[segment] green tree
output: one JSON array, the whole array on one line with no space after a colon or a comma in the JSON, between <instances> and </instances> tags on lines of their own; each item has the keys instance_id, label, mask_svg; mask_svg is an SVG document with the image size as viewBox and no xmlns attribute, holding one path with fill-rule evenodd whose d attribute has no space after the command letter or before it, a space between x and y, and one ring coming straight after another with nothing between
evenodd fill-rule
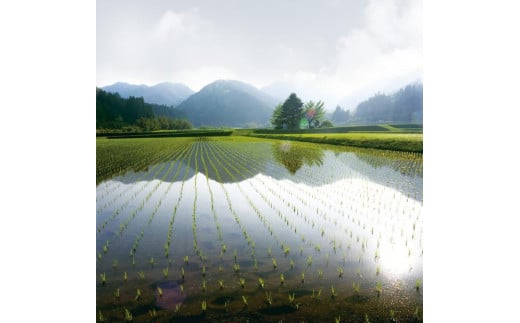
<instances>
[{"instance_id":1,"label":"green tree","mask_svg":"<svg viewBox=\"0 0 520 323\"><path fill-rule=\"evenodd\" d=\"M320 128L327 128L335 126L329 121L329 120L325 120L321 123Z\"/></svg>"},{"instance_id":2,"label":"green tree","mask_svg":"<svg viewBox=\"0 0 520 323\"><path fill-rule=\"evenodd\" d=\"M270 121L271 121L271 123L275 129L282 129L284 124L284 121L282 117L282 105L280 102L275 108L273 112L273 114Z\"/></svg>"},{"instance_id":3,"label":"green tree","mask_svg":"<svg viewBox=\"0 0 520 323\"><path fill-rule=\"evenodd\" d=\"M350 117L350 110L344 110L338 105L333 113L332 112L331 120L337 123L346 123L349 121Z\"/></svg>"},{"instance_id":4,"label":"green tree","mask_svg":"<svg viewBox=\"0 0 520 323\"><path fill-rule=\"evenodd\" d=\"M303 107L303 114L306 119L307 119L309 129L310 128L314 128L319 126L319 125L323 120L325 116L325 112L323 107L324 103L321 101L316 102L316 103L311 100L311 101L307 102Z\"/></svg>"},{"instance_id":5,"label":"green tree","mask_svg":"<svg viewBox=\"0 0 520 323\"><path fill-rule=\"evenodd\" d=\"M282 106L281 113L281 119L283 120L283 124L289 129L296 129L299 127L299 123L302 113L303 109L302 108L303 104L301 100L297 97L295 93L291 93Z\"/></svg>"}]
</instances>

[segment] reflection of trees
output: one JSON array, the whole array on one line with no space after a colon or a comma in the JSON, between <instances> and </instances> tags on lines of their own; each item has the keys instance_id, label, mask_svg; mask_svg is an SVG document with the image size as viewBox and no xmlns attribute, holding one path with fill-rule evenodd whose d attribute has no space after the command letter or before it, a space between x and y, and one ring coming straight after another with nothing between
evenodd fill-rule
<instances>
[{"instance_id":1,"label":"reflection of trees","mask_svg":"<svg viewBox=\"0 0 520 323\"><path fill-rule=\"evenodd\" d=\"M422 160L422 155L418 154L410 153L388 152L383 152L378 155L376 151L369 154L365 153L356 153L356 157L375 168L379 168L385 166L389 167L397 171L406 176L417 177L423 177Z\"/></svg>"},{"instance_id":2,"label":"reflection of trees","mask_svg":"<svg viewBox=\"0 0 520 323\"><path fill-rule=\"evenodd\" d=\"M323 150L316 145L312 147L304 146L300 144L289 142L282 142L280 143L274 143L272 147L273 156L276 161L284 166L291 174L295 174L304 164L311 166L315 165L320 166L323 164L323 160L324 154Z\"/></svg>"}]
</instances>

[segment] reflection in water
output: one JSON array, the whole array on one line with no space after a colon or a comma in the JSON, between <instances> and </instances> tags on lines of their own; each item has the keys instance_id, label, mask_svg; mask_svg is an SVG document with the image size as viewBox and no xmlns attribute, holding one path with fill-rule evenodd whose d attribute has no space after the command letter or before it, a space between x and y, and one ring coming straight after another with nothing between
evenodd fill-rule
<instances>
[{"instance_id":1,"label":"reflection in water","mask_svg":"<svg viewBox=\"0 0 520 323\"><path fill-rule=\"evenodd\" d=\"M97 306L110 321L122 321L125 307L132 313L136 322L150 320L148 311L155 308L163 321L244 321L248 320L331 321L336 317L357 317L361 322L367 312L371 321L388 321L390 309L401 315L400 321L414 321L413 314L422 304L422 289L416 290L416 279L422 280L422 171L422 162L415 155L374 153L307 144L265 141L251 143L210 140L198 140L168 159L149 164L147 172L130 172L97 185ZM272 292L273 305L266 304L266 291ZM203 300L209 305L206 314L200 314ZM121 298L114 302L114 292L119 287ZM135 299L137 287L143 292L140 300ZM107 283L102 285L99 276L107 274ZM248 306L244 308L241 296L247 296ZM378 283L382 288L381 296L374 291ZM259 277L265 282L265 288L260 287ZM289 301L288 295L295 295L294 303ZM338 296L331 297L332 285Z\"/></svg>"},{"instance_id":2,"label":"reflection in water","mask_svg":"<svg viewBox=\"0 0 520 323\"><path fill-rule=\"evenodd\" d=\"M309 166L321 166L323 163L323 150L317 145L309 146L295 145L291 142L284 141L279 143L273 143L272 148L272 153L275 160L279 163L285 166L286 169L292 174L294 174L305 164Z\"/></svg>"}]
</instances>

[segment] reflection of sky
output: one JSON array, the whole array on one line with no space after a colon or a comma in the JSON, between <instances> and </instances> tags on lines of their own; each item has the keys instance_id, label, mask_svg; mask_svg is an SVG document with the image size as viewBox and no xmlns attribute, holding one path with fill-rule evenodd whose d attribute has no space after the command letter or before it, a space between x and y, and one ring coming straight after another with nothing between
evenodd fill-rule
<instances>
[{"instance_id":1,"label":"reflection of sky","mask_svg":"<svg viewBox=\"0 0 520 323\"><path fill-rule=\"evenodd\" d=\"M412 175L413 172L407 173L400 172L388 165L396 163L392 160L386 161L385 157L377 156L359 158L357 154L350 152L343 152L338 154L325 150L322 155L321 166L316 164L308 165L304 163L293 175L273 158L256 159L254 164L247 164L247 172L242 172L231 177L228 173L220 171L220 176L223 182L236 182L261 173L280 180L287 179L297 183L303 183L310 186L320 186L327 185L346 178L358 177L387 186L392 187L417 200L422 201L422 190L423 180L421 175ZM131 171L127 176L122 176L112 179L126 183L132 183L137 176ZM282 142L279 148L283 151L290 151L291 143ZM217 180L217 176L214 170L208 166L208 175L212 180ZM191 161L188 175L189 179L195 175L193 161ZM163 176L167 167L165 167L152 178L159 178ZM269 146L269 150L260 145L259 151L271 154ZM180 172L183 173L188 161L182 161L183 166ZM375 166L365 161L370 159ZM182 180L181 175L174 180ZM169 176L165 181L172 180ZM242 161L236 160L237 164Z\"/></svg>"},{"instance_id":2,"label":"reflection of sky","mask_svg":"<svg viewBox=\"0 0 520 323\"><path fill-rule=\"evenodd\" d=\"M168 231L168 225L181 191L173 232L172 257L179 257L193 252L192 214L195 195L197 191L196 214L198 243L209 257L216 257L217 251L209 247L217 245L217 224L221 227L222 237L229 250L238 249L239 257L250 259L251 249L243 236L244 227L256 245L256 252L259 260L269 263L266 251L270 246L281 267L286 266L289 260L281 252L280 244L288 245L297 266L304 269L307 256L313 256L313 270L327 267L327 260L332 265L326 270L334 276L336 266L342 266L351 274L359 270L370 279L377 279L375 273L378 266L382 277L399 278L411 273L415 275L422 275L422 220L421 216L422 178L418 176L408 176L380 163L376 168L350 152L337 155L330 151L324 151L321 165L304 165L293 175L272 159L249 163L250 174L243 173L242 180L220 184L208 171L209 181L200 171L194 178L194 171L183 163L161 165L155 168L158 174L131 173L97 185L98 225L118 212L103 232L97 236L98 251L108 238L113 249L122 249L117 254L119 259L127 259L132 244L139 232L146 232L136 259L144 261L151 255L161 260L162 247ZM246 167L240 158L230 158L222 164L228 167L231 160L235 161L234 168ZM129 225L121 239L115 235L123 222L129 220ZM216 219L213 214L209 186L212 194ZM419 192L419 201L412 198L414 192ZM230 209L225 192L233 203ZM235 219L231 209L238 216L240 223ZM153 222L149 223L150 214L154 214ZM137 209L135 218L128 218ZM158 181L159 174L165 181ZM138 209L144 200L144 208Z\"/></svg>"}]
</instances>

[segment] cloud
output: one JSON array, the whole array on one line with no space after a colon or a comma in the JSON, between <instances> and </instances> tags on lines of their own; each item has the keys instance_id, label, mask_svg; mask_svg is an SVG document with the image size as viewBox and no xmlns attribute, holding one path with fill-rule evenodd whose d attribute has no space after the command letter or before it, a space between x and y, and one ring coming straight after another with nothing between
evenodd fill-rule
<instances>
[{"instance_id":1,"label":"cloud","mask_svg":"<svg viewBox=\"0 0 520 323\"><path fill-rule=\"evenodd\" d=\"M297 57L301 69L286 71L282 76L282 80L306 93L314 99L320 98L325 100L328 110L351 95L357 98L348 101L350 108L365 97L379 91L388 92L393 91L407 83L415 81L422 78L422 2L415 0L371 0L361 13L360 25L337 35L335 46L330 49L335 53L327 60L322 60L322 65L301 64L301 57Z\"/></svg>"},{"instance_id":2,"label":"cloud","mask_svg":"<svg viewBox=\"0 0 520 323\"><path fill-rule=\"evenodd\" d=\"M217 79L238 79L260 87L279 82L286 83L313 100L323 99L332 108L343 98L362 92L390 91L422 77L422 0L362 0L344 1L302 2L295 3L270 0L257 4L222 0L197 2L197 7L188 1L161 2L151 6L149 1L136 1L133 6L121 6L122 1L103 1L97 5L97 79L100 86L119 81L150 84L166 81L185 83L195 90Z\"/></svg>"},{"instance_id":3,"label":"cloud","mask_svg":"<svg viewBox=\"0 0 520 323\"><path fill-rule=\"evenodd\" d=\"M187 84L190 84L190 87L194 90L199 90L206 85L216 80L221 79L240 79L235 72L231 70L224 67L218 66L210 66L201 66L193 68L184 69L179 72L177 76L181 79Z\"/></svg>"},{"instance_id":4,"label":"cloud","mask_svg":"<svg viewBox=\"0 0 520 323\"><path fill-rule=\"evenodd\" d=\"M188 11L180 11L176 12L171 10L164 12L154 27L153 33L153 37L161 41L192 37L196 36L209 27L209 24L200 17L198 9L196 8Z\"/></svg>"},{"instance_id":5,"label":"cloud","mask_svg":"<svg viewBox=\"0 0 520 323\"><path fill-rule=\"evenodd\" d=\"M422 76L422 2L411 0L407 1L389 0L375 1L371 0L364 12L363 25L351 31L346 35L339 37L337 44L337 58L331 69L332 75L328 81L323 84L335 89L335 92L355 91L375 83L379 84L390 83L397 78L401 78L405 75L410 75L411 81Z\"/></svg>"}]
</instances>

